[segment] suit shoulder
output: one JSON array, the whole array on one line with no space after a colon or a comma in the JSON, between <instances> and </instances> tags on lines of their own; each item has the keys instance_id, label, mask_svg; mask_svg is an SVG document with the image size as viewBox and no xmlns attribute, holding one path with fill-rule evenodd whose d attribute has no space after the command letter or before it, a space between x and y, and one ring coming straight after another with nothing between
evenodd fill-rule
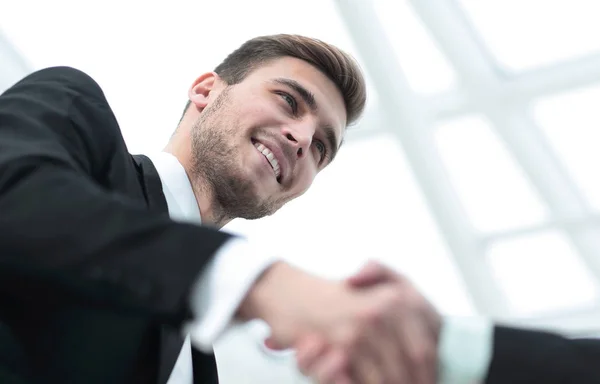
<instances>
[{"instance_id":1,"label":"suit shoulder","mask_svg":"<svg viewBox=\"0 0 600 384\"><path fill-rule=\"evenodd\" d=\"M72 93L75 96L80 96L91 97L98 100L104 100L105 96L99 84L89 75L81 70L67 66L56 66L38 70L26 76L13 87L18 88L25 86L29 86L34 85L38 87L51 87L57 89L61 89L68 93Z\"/></svg>"},{"instance_id":2,"label":"suit shoulder","mask_svg":"<svg viewBox=\"0 0 600 384\"><path fill-rule=\"evenodd\" d=\"M38 122L48 121L49 116L55 124L38 124L37 134L52 132L56 133L64 140L63 144L74 145L78 146L82 143L86 143L86 151L97 147L96 157L101 158L104 151L111 152L117 142L123 142L122 134L116 118L100 86L91 76L80 70L72 67L62 66L41 69L28 75L5 92L0 98L0 112L23 118L26 114Z\"/></svg>"}]
</instances>

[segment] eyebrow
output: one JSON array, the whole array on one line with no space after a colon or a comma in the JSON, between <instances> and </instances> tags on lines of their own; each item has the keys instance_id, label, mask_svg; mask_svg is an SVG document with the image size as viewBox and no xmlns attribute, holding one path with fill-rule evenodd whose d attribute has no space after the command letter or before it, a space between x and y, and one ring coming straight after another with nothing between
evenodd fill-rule
<instances>
[{"instance_id":1,"label":"eyebrow","mask_svg":"<svg viewBox=\"0 0 600 384\"><path fill-rule=\"evenodd\" d=\"M339 149L343 143L343 139L340 143L338 148L337 142L337 138L335 132L335 130L330 126L325 126L323 129L325 133L326 140L327 140L331 149L331 153L329 161L330 164L334 159Z\"/></svg>"},{"instance_id":2,"label":"eyebrow","mask_svg":"<svg viewBox=\"0 0 600 384\"><path fill-rule=\"evenodd\" d=\"M313 93L308 90L298 82L294 80L286 78L276 78L272 82L289 87L299 94L300 96L310 109L312 113L316 113L319 110ZM343 139L338 146L337 141L337 136L334 129L330 126L326 126L322 129L324 130L326 139L331 149L330 162L332 162L343 142Z\"/></svg>"},{"instance_id":3,"label":"eyebrow","mask_svg":"<svg viewBox=\"0 0 600 384\"><path fill-rule=\"evenodd\" d=\"M301 96L303 100L309 107L312 112L315 113L318 111L318 106L315 100L314 94L308 90L303 86L295 80L284 78L276 78L274 82L288 87L292 89Z\"/></svg>"}]
</instances>

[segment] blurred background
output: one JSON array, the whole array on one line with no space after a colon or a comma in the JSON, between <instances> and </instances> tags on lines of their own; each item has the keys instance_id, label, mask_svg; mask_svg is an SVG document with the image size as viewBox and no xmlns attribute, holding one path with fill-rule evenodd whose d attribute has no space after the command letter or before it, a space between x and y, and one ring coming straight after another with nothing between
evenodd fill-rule
<instances>
[{"instance_id":1,"label":"blurred background","mask_svg":"<svg viewBox=\"0 0 600 384\"><path fill-rule=\"evenodd\" d=\"M93 76L104 89L132 153L159 152L175 129L186 102L188 87L197 76L214 68L226 55L248 39L263 34L294 33L320 38L353 54L367 74L370 100L363 120L347 132L345 145L337 160L317 178L311 191L273 216L257 221L234 221L224 229L243 234L303 268L325 277L340 278L350 275L370 259L376 259L409 276L444 314L460 316L485 315L505 323L546 328L575 336L600 334L600 129L600 3L594 0L286 0L199 0L142 1L0 0L0 92L34 70L57 65L75 66ZM263 326L252 324L232 330L216 348L223 383L295 382L300 380L285 352L279 354L262 349Z\"/></svg>"}]
</instances>

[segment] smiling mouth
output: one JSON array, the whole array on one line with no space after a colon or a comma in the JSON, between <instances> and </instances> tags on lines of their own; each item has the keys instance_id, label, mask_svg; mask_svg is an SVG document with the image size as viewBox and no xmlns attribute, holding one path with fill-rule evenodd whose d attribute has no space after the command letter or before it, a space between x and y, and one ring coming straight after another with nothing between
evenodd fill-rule
<instances>
[{"instance_id":1,"label":"smiling mouth","mask_svg":"<svg viewBox=\"0 0 600 384\"><path fill-rule=\"evenodd\" d=\"M271 150L265 146L261 143L253 139L252 138L252 142L255 147L265 158L271 166L274 173L276 179L278 183L281 183L281 168L278 161L275 157Z\"/></svg>"}]
</instances>

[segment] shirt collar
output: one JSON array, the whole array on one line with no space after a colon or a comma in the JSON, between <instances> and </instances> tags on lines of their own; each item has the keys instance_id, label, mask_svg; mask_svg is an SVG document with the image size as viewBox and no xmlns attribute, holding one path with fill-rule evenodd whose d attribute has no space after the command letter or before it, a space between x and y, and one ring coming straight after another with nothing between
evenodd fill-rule
<instances>
[{"instance_id":1,"label":"shirt collar","mask_svg":"<svg viewBox=\"0 0 600 384\"><path fill-rule=\"evenodd\" d=\"M166 152L161 152L147 155L147 157L151 160L157 171L161 181L170 216L173 220L197 224L201 224L201 216L195 196L188 176L184 168L175 156Z\"/></svg>"}]
</instances>

